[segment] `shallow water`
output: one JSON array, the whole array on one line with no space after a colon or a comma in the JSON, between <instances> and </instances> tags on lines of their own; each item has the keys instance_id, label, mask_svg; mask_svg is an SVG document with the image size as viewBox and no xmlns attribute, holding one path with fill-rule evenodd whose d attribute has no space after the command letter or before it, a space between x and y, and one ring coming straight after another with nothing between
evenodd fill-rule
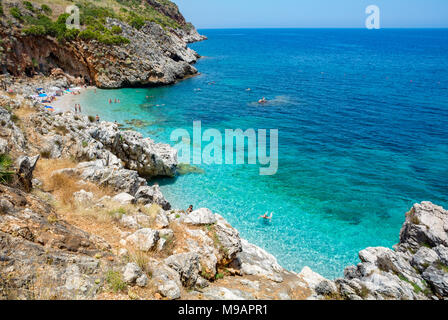
<instances>
[{"instance_id":1,"label":"shallow water","mask_svg":"<svg viewBox=\"0 0 448 320\"><path fill-rule=\"evenodd\" d=\"M279 129L279 170L275 176L260 176L257 165L200 165L206 173L184 175L177 178L160 180L164 194L175 207L186 208L192 203L195 208L207 207L223 215L247 239L273 253L284 267L297 271L306 265L330 278L341 276L346 265L358 263L357 251L370 246L391 246L398 242L400 228L406 211L416 202L429 201L448 207L448 30L350 30L286 29L260 30L201 30L210 40L190 46L204 56L196 65L201 75L169 87L145 89L91 90L80 97L84 112L112 121L116 120L161 142L169 142L170 133L176 128L191 129L194 120L201 120L203 128L232 129ZM260 220L258 215L274 211L274 219L270 224ZM271 101L266 106L256 103L263 95ZM120 104L108 104L109 98L122 100Z\"/></svg>"}]
</instances>

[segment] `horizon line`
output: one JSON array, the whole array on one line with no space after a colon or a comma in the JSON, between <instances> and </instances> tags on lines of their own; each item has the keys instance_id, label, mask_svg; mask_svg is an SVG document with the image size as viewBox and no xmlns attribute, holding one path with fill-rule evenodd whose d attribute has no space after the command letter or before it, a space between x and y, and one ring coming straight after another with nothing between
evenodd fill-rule
<instances>
[{"instance_id":1,"label":"horizon line","mask_svg":"<svg viewBox=\"0 0 448 320\"><path fill-rule=\"evenodd\" d=\"M283 26L285 27L196 27L197 30L218 29L363 29L370 30L364 27L289 27ZM426 27L382 27L376 30L387 29L448 29L448 26L440 27L433 27L430 26Z\"/></svg>"}]
</instances>

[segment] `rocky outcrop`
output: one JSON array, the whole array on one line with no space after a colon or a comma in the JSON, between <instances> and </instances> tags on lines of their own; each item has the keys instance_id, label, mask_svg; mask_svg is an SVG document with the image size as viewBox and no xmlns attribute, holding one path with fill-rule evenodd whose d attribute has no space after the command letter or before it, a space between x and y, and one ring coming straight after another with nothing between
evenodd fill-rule
<instances>
[{"instance_id":1,"label":"rocky outcrop","mask_svg":"<svg viewBox=\"0 0 448 320\"><path fill-rule=\"evenodd\" d=\"M33 157L24 156L20 157L17 161L17 172L18 182L23 189L28 192L30 192L32 188L33 172L35 168L40 156L38 155L37 155Z\"/></svg>"},{"instance_id":2,"label":"rocky outcrop","mask_svg":"<svg viewBox=\"0 0 448 320\"><path fill-rule=\"evenodd\" d=\"M328 280L322 280L314 286L315 296L326 296L357 300L364 299L385 299L404 300L417 299L421 300L430 299L446 299L448 295L448 272L447 257L448 249L447 245L448 233L448 211L429 202L423 202L420 204L416 204L406 216L406 220L400 232L400 242L392 249L380 247L364 249L359 253L360 263L356 266L351 266L345 269L344 278L335 280L333 285L328 285Z\"/></svg>"},{"instance_id":3,"label":"rocky outcrop","mask_svg":"<svg viewBox=\"0 0 448 320\"><path fill-rule=\"evenodd\" d=\"M107 122L93 123L85 116L69 112L53 114L44 111L33 115L28 119L29 125L29 130L36 134L42 145L41 155L51 158L72 157L89 161L101 159L103 163L95 162L95 168L91 167L89 172L84 174L91 176L105 175L100 174L101 167L105 167L104 171L111 168L132 170L141 176L147 178L158 176L174 176L177 165L177 151L173 148L166 144L156 143L149 138L145 138L139 133L132 131L120 131L117 124Z\"/></svg>"},{"instance_id":4,"label":"rocky outcrop","mask_svg":"<svg viewBox=\"0 0 448 320\"><path fill-rule=\"evenodd\" d=\"M22 26L20 20L12 19L15 23L15 27L11 27L6 18L0 18L0 30L2 55L1 72L10 74L14 76L33 76L40 73L49 76L53 70L61 69L66 73L85 82L104 88L116 88L134 86L153 86L170 84L195 74L198 72L192 65L200 57L197 53L187 47L187 43L203 40L192 25L187 23L178 10L176 5L168 1L163 2L148 0L149 4L168 17L179 23L179 28L164 28L156 23L147 21L143 27L138 29L125 22L108 17L104 27L110 29L114 26L119 26L123 32L119 35L129 40L129 44L121 45L108 45L95 40L85 41L79 38L68 41L61 41L49 36L26 35L21 32ZM32 16L35 13L27 11Z\"/></svg>"}]
</instances>

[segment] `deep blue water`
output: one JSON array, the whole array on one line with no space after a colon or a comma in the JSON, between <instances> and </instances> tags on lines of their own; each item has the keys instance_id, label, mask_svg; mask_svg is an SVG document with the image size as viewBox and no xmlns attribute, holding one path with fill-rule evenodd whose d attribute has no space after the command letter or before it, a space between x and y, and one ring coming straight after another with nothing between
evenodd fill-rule
<instances>
[{"instance_id":1,"label":"deep blue water","mask_svg":"<svg viewBox=\"0 0 448 320\"><path fill-rule=\"evenodd\" d=\"M257 165L200 165L206 173L185 175L175 179L160 180L163 192L175 207L185 208L192 203L196 208L205 206L221 214L238 229L243 237L273 253L284 267L297 271L306 265L330 278L341 276L345 266L358 262L357 251L370 246L391 246L398 242L404 215L415 202L431 201L448 208L448 29L422 30L286 29L246 30L201 30L210 40L190 45L203 56L196 66L202 74L172 86L160 88L88 91L82 98L84 110L108 120L122 122L137 119L148 121L136 129L158 141L168 142L173 128L191 129L194 120L201 120L203 128L230 129L279 129L279 170L275 176L260 176ZM257 216L267 211L275 211L272 223L262 222ZM256 103L263 95L271 101L265 106ZM107 99L120 98L121 103L109 105Z\"/></svg>"}]
</instances>

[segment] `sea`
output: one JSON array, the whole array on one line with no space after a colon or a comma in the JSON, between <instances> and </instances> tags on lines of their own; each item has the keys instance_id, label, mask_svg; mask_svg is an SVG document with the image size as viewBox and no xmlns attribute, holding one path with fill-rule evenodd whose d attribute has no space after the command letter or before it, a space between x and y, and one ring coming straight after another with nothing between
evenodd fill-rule
<instances>
[{"instance_id":1,"label":"sea","mask_svg":"<svg viewBox=\"0 0 448 320\"><path fill-rule=\"evenodd\" d=\"M184 129L192 135L193 121L201 121L202 130L217 129L224 137L226 129L259 130L278 130L278 169L275 175L260 175L261 163L251 164L193 164L177 177L150 180L148 184L159 183L165 196L175 208L187 209L190 204L197 208L206 207L221 215L240 232L240 236L273 254L283 267L298 272L305 266L331 279L343 276L344 267L359 263L358 252L367 247L385 246L390 248L399 241L399 233L406 214L416 202L429 201L448 208L448 29L211 29L198 31L208 37L207 41L190 44L202 57L196 64L198 75L170 86L154 88L130 88L115 90L89 90L79 97L84 113L100 116L102 120L115 121L158 142L176 145L170 138L175 129ZM259 217L266 212L273 214L270 221ZM109 104L109 99L119 99L120 103ZM268 103L257 103L264 96ZM202 141L201 149L209 145ZM222 141L225 146L233 141Z\"/></svg>"}]
</instances>

